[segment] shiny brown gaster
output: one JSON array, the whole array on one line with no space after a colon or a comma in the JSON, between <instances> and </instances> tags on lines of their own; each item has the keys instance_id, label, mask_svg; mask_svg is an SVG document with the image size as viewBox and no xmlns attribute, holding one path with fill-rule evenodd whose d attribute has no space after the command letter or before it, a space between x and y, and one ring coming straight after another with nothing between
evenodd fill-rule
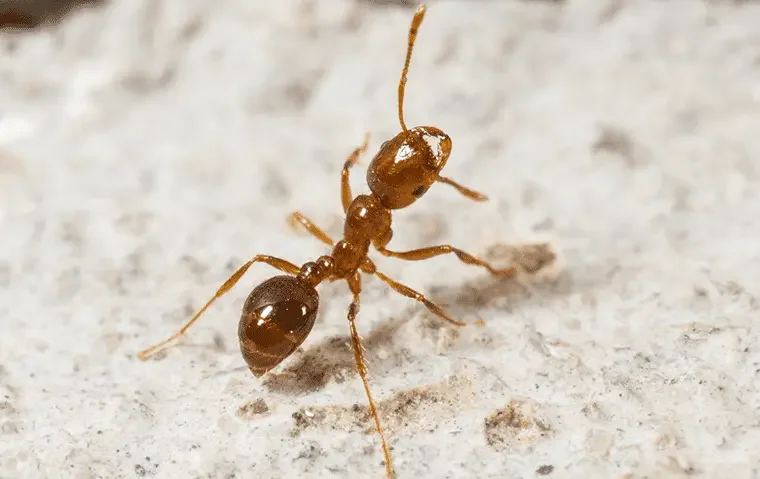
<instances>
[{"instance_id":1,"label":"shiny brown gaster","mask_svg":"<svg viewBox=\"0 0 760 479\"><path fill-rule=\"evenodd\" d=\"M418 301L438 317L458 326L467 324L456 320L415 290L390 278L378 270L368 256L370 245L385 256L417 261L453 252L462 262L483 267L493 275L510 276L515 272L514 267L499 269L483 260L450 245L440 245L402 252L393 251L386 248L392 237L391 220L393 210L408 207L423 195L436 182L447 184L472 200L483 201L488 198L439 175L448 160L453 145L449 136L434 126L422 126L408 129L403 118L403 102L406 79L414 43L426 10L424 4L417 9L410 28L406 59L398 89L398 115L402 131L382 145L369 165L367 179L371 193L353 197L349 183L350 170L367 147L368 137L361 147L354 150L345 163L341 175L341 196L345 219L343 239L336 242L301 213L295 212L290 215L291 225L303 227L318 239L332 248L332 252L300 267L282 259L264 255L257 255L237 270L219 289L213 297L185 326L166 340L139 353L138 357L143 361L183 334L213 302L232 288L253 263L265 263L285 273L265 281L252 291L245 302L239 324L239 342L242 355L252 373L259 377L276 367L303 343L314 325L319 304L316 288L321 282L346 280L353 297L348 313L348 318L356 364L368 400L370 412L380 437L388 477L395 476L390 453L370 390L361 341L355 322L358 313L361 288L361 272L376 276L396 292Z\"/></svg>"}]
</instances>

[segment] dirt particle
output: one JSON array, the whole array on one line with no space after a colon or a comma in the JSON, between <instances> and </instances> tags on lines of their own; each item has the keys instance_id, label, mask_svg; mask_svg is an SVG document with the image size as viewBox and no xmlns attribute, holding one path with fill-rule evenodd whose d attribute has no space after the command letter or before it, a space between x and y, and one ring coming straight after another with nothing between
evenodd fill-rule
<instances>
[{"instance_id":1,"label":"dirt particle","mask_svg":"<svg viewBox=\"0 0 760 479\"><path fill-rule=\"evenodd\" d=\"M313 93L313 88L310 84L303 81L294 81L284 86L284 95L289 101L291 108L297 111L304 109L308 105Z\"/></svg>"},{"instance_id":2,"label":"dirt particle","mask_svg":"<svg viewBox=\"0 0 760 479\"><path fill-rule=\"evenodd\" d=\"M554 465L542 465L536 469L536 474L541 475L548 475L552 473L554 469Z\"/></svg>"},{"instance_id":3,"label":"dirt particle","mask_svg":"<svg viewBox=\"0 0 760 479\"><path fill-rule=\"evenodd\" d=\"M539 244L535 245L527 245L517 251L516 259L518 264L522 270L528 273L535 273L553 263L557 257L555 253L548 244Z\"/></svg>"},{"instance_id":4,"label":"dirt particle","mask_svg":"<svg viewBox=\"0 0 760 479\"><path fill-rule=\"evenodd\" d=\"M697 297L704 298L709 296L709 292L704 287L695 285L693 288L693 292L695 297Z\"/></svg>"},{"instance_id":5,"label":"dirt particle","mask_svg":"<svg viewBox=\"0 0 760 479\"><path fill-rule=\"evenodd\" d=\"M331 406L318 408L316 411L306 408L302 408L292 414L294 425L290 432L290 436L295 437L299 435L301 431L319 426L325 423L325 418L331 415L331 413L337 409ZM339 413L340 408L337 408Z\"/></svg>"},{"instance_id":6,"label":"dirt particle","mask_svg":"<svg viewBox=\"0 0 760 479\"><path fill-rule=\"evenodd\" d=\"M716 284L721 293L725 293L725 294L733 296L737 296L741 295L745 292L745 288L741 285L734 281L730 280L725 283L721 284L720 283Z\"/></svg>"},{"instance_id":7,"label":"dirt particle","mask_svg":"<svg viewBox=\"0 0 760 479\"><path fill-rule=\"evenodd\" d=\"M620 14L625 7L624 0L612 0L606 7L602 9L600 13L598 18L599 24L603 24L611 22Z\"/></svg>"},{"instance_id":8,"label":"dirt particle","mask_svg":"<svg viewBox=\"0 0 760 479\"><path fill-rule=\"evenodd\" d=\"M347 14L344 18L341 24L343 30L349 33L354 33L358 31L364 23L363 9L359 8L352 8Z\"/></svg>"},{"instance_id":9,"label":"dirt particle","mask_svg":"<svg viewBox=\"0 0 760 479\"><path fill-rule=\"evenodd\" d=\"M155 415L153 410L145 404L141 402L137 401L135 401L137 405L137 408L140 412L145 418L153 418Z\"/></svg>"},{"instance_id":10,"label":"dirt particle","mask_svg":"<svg viewBox=\"0 0 760 479\"><path fill-rule=\"evenodd\" d=\"M542 419L536 416L533 406L526 402L513 400L504 408L498 410L485 419L484 432L487 444L497 451L508 450L517 450L524 451L543 438L550 436L553 432L550 426Z\"/></svg>"},{"instance_id":11,"label":"dirt particle","mask_svg":"<svg viewBox=\"0 0 760 479\"><path fill-rule=\"evenodd\" d=\"M17 411L13 404L9 401L2 401L0 404L0 417L4 416L9 417L13 415L17 414Z\"/></svg>"},{"instance_id":12,"label":"dirt particle","mask_svg":"<svg viewBox=\"0 0 760 479\"><path fill-rule=\"evenodd\" d=\"M452 348L461 335L460 329L444 328L439 331L439 335L436 344L436 354L443 354ZM475 326L485 326L485 322L481 319L474 321Z\"/></svg>"},{"instance_id":13,"label":"dirt particle","mask_svg":"<svg viewBox=\"0 0 760 479\"><path fill-rule=\"evenodd\" d=\"M0 435L5 435L18 434L20 431L18 424L12 421L6 421L0 425Z\"/></svg>"},{"instance_id":14,"label":"dirt particle","mask_svg":"<svg viewBox=\"0 0 760 479\"><path fill-rule=\"evenodd\" d=\"M508 245L504 244L497 244L490 247L486 253L489 259L493 259L505 264L514 263L522 274L535 275L540 272L550 269L556 262L558 256L553 247L547 243L536 243L534 244Z\"/></svg>"},{"instance_id":15,"label":"dirt particle","mask_svg":"<svg viewBox=\"0 0 760 479\"><path fill-rule=\"evenodd\" d=\"M151 92L163 89L173 82L176 77L177 69L176 65L168 64L163 66L160 70L154 72L152 71L134 70L127 73L121 78L120 84L123 89L134 94L147 94Z\"/></svg>"},{"instance_id":16,"label":"dirt particle","mask_svg":"<svg viewBox=\"0 0 760 479\"><path fill-rule=\"evenodd\" d=\"M324 450L316 442L310 441L305 447L300 450L294 461L305 460L312 466L317 458L325 455Z\"/></svg>"},{"instance_id":17,"label":"dirt particle","mask_svg":"<svg viewBox=\"0 0 760 479\"><path fill-rule=\"evenodd\" d=\"M681 454L678 454L674 456L669 456L667 465L668 469L674 472L682 474L688 476L695 475L699 474L700 471L693 465L689 459L685 457Z\"/></svg>"},{"instance_id":18,"label":"dirt particle","mask_svg":"<svg viewBox=\"0 0 760 479\"><path fill-rule=\"evenodd\" d=\"M543 231L550 230L555 227L555 223L553 219L546 216L545 218L535 223L532 227L532 231Z\"/></svg>"},{"instance_id":19,"label":"dirt particle","mask_svg":"<svg viewBox=\"0 0 760 479\"><path fill-rule=\"evenodd\" d=\"M85 239L83 232L84 228L83 222L80 216L73 219L64 221L59 225L60 229L61 241L63 243L69 248L72 255L81 256L86 248Z\"/></svg>"},{"instance_id":20,"label":"dirt particle","mask_svg":"<svg viewBox=\"0 0 760 479\"><path fill-rule=\"evenodd\" d=\"M449 34L444 37L439 47L438 53L433 58L433 64L438 67L439 67L452 62L458 56L461 49L460 45L458 41L458 37L452 34Z\"/></svg>"},{"instance_id":21,"label":"dirt particle","mask_svg":"<svg viewBox=\"0 0 760 479\"><path fill-rule=\"evenodd\" d=\"M276 84L276 90L272 90L270 94L266 94L259 97L252 98L250 105L251 111L258 109L267 112L298 112L308 107L314 93L318 88L324 75L324 69L317 68L309 71L304 71L291 78L284 78L282 82Z\"/></svg>"},{"instance_id":22,"label":"dirt particle","mask_svg":"<svg viewBox=\"0 0 760 479\"><path fill-rule=\"evenodd\" d=\"M440 422L452 417L470 403L473 397L470 380L455 376L439 383L398 392L388 399L376 402L377 409L385 430L392 431L396 434L435 430ZM355 404L350 406L331 406L302 408L293 413L294 424L290 432L294 438L307 429L325 429L347 431L361 431L365 434L375 434L375 427L366 405ZM429 409L431 414L424 414Z\"/></svg>"},{"instance_id":23,"label":"dirt particle","mask_svg":"<svg viewBox=\"0 0 760 479\"><path fill-rule=\"evenodd\" d=\"M640 149L630 134L620 128L609 126L603 126L596 141L592 146L592 152L597 153L606 153L616 155L623 159L625 164L631 169L640 166L645 162Z\"/></svg>"},{"instance_id":24,"label":"dirt particle","mask_svg":"<svg viewBox=\"0 0 760 479\"><path fill-rule=\"evenodd\" d=\"M223 352L226 350L226 346L224 338L221 334L217 333L215 333L213 339L213 349L218 352Z\"/></svg>"},{"instance_id":25,"label":"dirt particle","mask_svg":"<svg viewBox=\"0 0 760 479\"><path fill-rule=\"evenodd\" d=\"M419 0L360 0L361 3L367 4L371 7L391 7L395 6L399 7L410 8L416 7L420 2Z\"/></svg>"},{"instance_id":26,"label":"dirt particle","mask_svg":"<svg viewBox=\"0 0 760 479\"><path fill-rule=\"evenodd\" d=\"M596 421L604 420L609 419L609 415L607 414L599 403L595 402L591 402L583 407L581 411L584 415L586 417L591 420Z\"/></svg>"},{"instance_id":27,"label":"dirt particle","mask_svg":"<svg viewBox=\"0 0 760 479\"><path fill-rule=\"evenodd\" d=\"M204 26L204 22L202 17L198 16L198 17L193 18L189 21L180 29L178 37L181 41L185 42L189 42L196 38Z\"/></svg>"},{"instance_id":28,"label":"dirt particle","mask_svg":"<svg viewBox=\"0 0 760 479\"><path fill-rule=\"evenodd\" d=\"M142 465L138 464L134 467L136 475L142 477L146 476L146 471L144 467Z\"/></svg>"},{"instance_id":29,"label":"dirt particle","mask_svg":"<svg viewBox=\"0 0 760 479\"><path fill-rule=\"evenodd\" d=\"M263 398L258 398L239 407L237 412L237 416L243 419L252 420L269 414L270 410L269 407Z\"/></svg>"},{"instance_id":30,"label":"dirt particle","mask_svg":"<svg viewBox=\"0 0 760 479\"><path fill-rule=\"evenodd\" d=\"M263 174L264 181L263 190L264 195L274 201L280 201L287 200L291 195L291 193L287 182L285 178L276 167L275 165L266 165ZM238 264L234 264L230 269L236 268Z\"/></svg>"}]
</instances>

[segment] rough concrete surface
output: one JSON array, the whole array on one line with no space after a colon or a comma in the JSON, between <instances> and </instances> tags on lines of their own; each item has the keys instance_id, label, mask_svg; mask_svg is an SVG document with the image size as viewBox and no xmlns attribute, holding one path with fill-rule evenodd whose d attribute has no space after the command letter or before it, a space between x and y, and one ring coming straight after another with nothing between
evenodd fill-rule
<instances>
[{"instance_id":1,"label":"rough concrete surface","mask_svg":"<svg viewBox=\"0 0 760 479\"><path fill-rule=\"evenodd\" d=\"M454 150L445 174L490 196L489 203L470 202L445 185L436 186L417 204L394 215L396 250L446 242L505 262L508 246L547 242L560 254L542 279L498 280L451 257L411 263L373 255L383 272L425 293L471 327L456 330L372 277L365 277L358 328L365 339L371 378L399 477L466 478L751 478L760 476L760 303L760 5L753 2L567 0L563 2L490 1L431 1L412 61L406 103L407 123L438 125L453 137ZM258 265L190 330L184 341L149 362L137 361L135 354L177 330L242 262L257 253L277 255L299 264L328 251L319 241L289 228L287 214L299 209L337 238L341 233L339 174L343 161L369 130L371 151L399 131L394 99L413 8L403 2L134 0L74 11L59 23L31 30L0 32L0 478L193 478L384 477L383 458L353 363L346 318L350 295L344 283L323 285L318 322L306 343L271 375L259 381L245 368L235 336L241 306L251 288L274 272ZM351 177L354 192L366 192L367 153Z\"/></svg>"}]
</instances>

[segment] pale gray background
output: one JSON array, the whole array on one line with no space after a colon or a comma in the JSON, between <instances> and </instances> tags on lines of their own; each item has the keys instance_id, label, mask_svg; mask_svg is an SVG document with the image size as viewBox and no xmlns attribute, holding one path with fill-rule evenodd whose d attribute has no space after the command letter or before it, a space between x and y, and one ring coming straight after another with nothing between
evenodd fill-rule
<instances>
[{"instance_id":1,"label":"pale gray background","mask_svg":"<svg viewBox=\"0 0 760 479\"><path fill-rule=\"evenodd\" d=\"M760 253L760 6L752 2L628 1L511 2L505 1L431 2L409 76L407 123L439 125L453 137L454 149L446 174L491 196L490 203L474 204L442 185L395 219L397 250L448 241L481 255L494 244L549 240L564 255L564 273L553 282L529 286L495 281L450 257L417 264L378 258L383 271L425 292L464 320L486 322L454 334L420 307L367 278L359 326L367 342L374 394L381 403L399 477L531 478L542 465L556 478L758 477L760 465L760 345L757 332ZM280 371L299 370L305 377L261 383L244 368L235 339L240 308L250 288L273 273L259 265L160 361L138 362L134 354L174 332L241 262L257 252L279 255L299 264L326 251L319 242L289 230L285 215L298 208L335 235L340 235L339 170L347 154L371 131L371 150L398 131L395 96L412 8L355 1L268 1L134 0L76 13L57 26L19 35L0 32L0 478L119 477L383 477L382 458L376 436L352 405L366 403L346 342L349 295L343 284L322 286L322 311L308 343ZM366 155L352 179L355 191L364 191Z\"/></svg>"}]
</instances>

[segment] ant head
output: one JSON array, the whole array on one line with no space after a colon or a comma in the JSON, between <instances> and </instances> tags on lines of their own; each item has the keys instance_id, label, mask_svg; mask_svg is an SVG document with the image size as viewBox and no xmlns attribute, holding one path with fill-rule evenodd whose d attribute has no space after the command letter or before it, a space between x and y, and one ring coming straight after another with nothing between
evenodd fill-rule
<instances>
[{"instance_id":1,"label":"ant head","mask_svg":"<svg viewBox=\"0 0 760 479\"><path fill-rule=\"evenodd\" d=\"M420 5L415 13L409 30L406 56L398 88L398 117L402 131L393 138L383 144L369 166L367 174L368 185L381 204L388 209L399 209L409 206L422 196L438 178L450 155L452 144L450 137L437 127L423 126L408 129L404 120L403 107L407 75L415 41L426 10L425 5Z\"/></svg>"},{"instance_id":2,"label":"ant head","mask_svg":"<svg viewBox=\"0 0 760 479\"><path fill-rule=\"evenodd\" d=\"M384 207L390 209L399 209L409 206L422 196L438 178L439 173L446 164L451 152L452 144L450 137L437 127L418 127L403 131L382 145L370 164L367 173L367 181L370 189Z\"/></svg>"},{"instance_id":3,"label":"ant head","mask_svg":"<svg viewBox=\"0 0 760 479\"><path fill-rule=\"evenodd\" d=\"M265 373L275 367L296 350L309 334L315 322L319 304L319 298L315 288L308 283L293 276L284 275L271 278L253 289L243 307L238 331L241 353L249 368L256 377L260 377Z\"/></svg>"}]
</instances>

